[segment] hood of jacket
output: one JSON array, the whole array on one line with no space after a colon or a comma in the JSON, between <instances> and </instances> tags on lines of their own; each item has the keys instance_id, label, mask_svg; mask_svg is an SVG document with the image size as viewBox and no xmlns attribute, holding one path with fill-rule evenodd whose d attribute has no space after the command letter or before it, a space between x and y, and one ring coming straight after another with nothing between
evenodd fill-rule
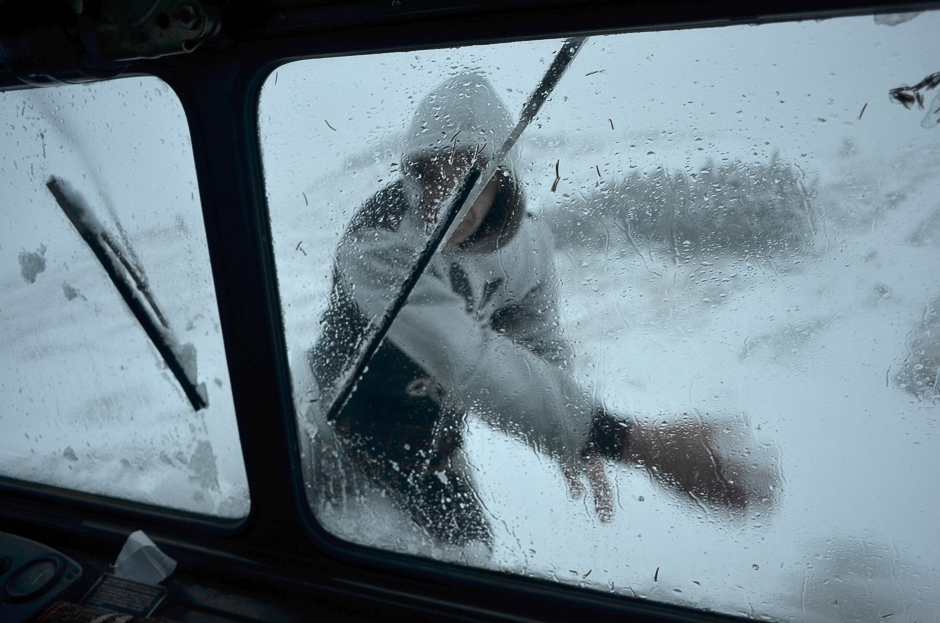
<instances>
[{"instance_id":1,"label":"hood of jacket","mask_svg":"<svg viewBox=\"0 0 940 623\"><path fill-rule=\"evenodd\" d=\"M442 155L463 152L476 155L484 164L493 158L514 127L513 117L489 80L479 73L473 72L459 75L449 79L430 92L418 105L413 121L406 135L402 161L405 196L412 207L419 205L422 191L419 175L414 164ZM506 158L498 171L499 193L489 213L475 233L459 247L463 250L481 252L493 251L517 234L524 212L524 199L514 169L516 153L515 148Z\"/></svg>"}]
</instances>

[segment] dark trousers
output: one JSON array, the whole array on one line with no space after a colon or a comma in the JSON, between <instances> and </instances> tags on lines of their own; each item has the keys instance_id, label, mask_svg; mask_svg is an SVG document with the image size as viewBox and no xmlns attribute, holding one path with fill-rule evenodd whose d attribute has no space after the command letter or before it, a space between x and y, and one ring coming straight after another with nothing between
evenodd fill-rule
<instances>
[{"instance_id":1,"label":"dark trousers","mask_svg":"<svg viewBox=\"0 0 940 623\"><path fill-rule=\"evenodd\" d=\"M376 486L385 491L428 533L440 542L461 546L476 541L492 546L492 535L481 503L467 474L459 468L456 453L461 446L465 415L447 409L442 389L416 364L395 347L386 341L379 349L333 426L347 454Z\"/></svg>"}]
</instances>

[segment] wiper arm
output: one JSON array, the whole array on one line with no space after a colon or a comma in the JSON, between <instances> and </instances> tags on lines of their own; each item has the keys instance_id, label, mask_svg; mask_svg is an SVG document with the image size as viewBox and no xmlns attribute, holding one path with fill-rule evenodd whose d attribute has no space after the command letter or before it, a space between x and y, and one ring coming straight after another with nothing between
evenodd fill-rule
<instances>
[{"instance_id":1,"label":"wiper arm","mask_svg":"<svg viewBox=\"0 0 940 623\"><path fill-rule=\"evenodd\" d=\"M126 252L121 249L112 236L94 214L81 196L65 182L52 175L46 185L67 217L92 250L127 305L180 384L192 407L197 411L208 406L208 399L204 383L197 385L195 348L190 344L181 345L157 304L151 292L145 276L128 261Z\"/></svg>"},{"instance_id":2,"label":"wiper arm","mask_svg":"<svg viewBox=\"0 0 940 623\"><path fill-rule=\"evenodd\" d=\"M420 278L442 245L454 232L487 183L496 173L499 166L515 145L529 124L535 117L587 39L586 37L567 38L538 85L529 97L520 115L520 119L496 154L483 169L475 162L444 213L444 217L422 251L394 301L380 321L378 329L369 341L352 374L346 377L342 390L331 405L326 420L334 422L351 395L353 388L370 362Z\"/></svg>"}]
</instances>

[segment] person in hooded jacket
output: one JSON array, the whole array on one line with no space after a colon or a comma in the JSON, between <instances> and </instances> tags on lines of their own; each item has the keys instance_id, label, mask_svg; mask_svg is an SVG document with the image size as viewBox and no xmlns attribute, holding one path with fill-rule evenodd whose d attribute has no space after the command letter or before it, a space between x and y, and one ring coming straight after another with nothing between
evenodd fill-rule
<instances>
[{"instance_id":1,"label":"person in hooded jacket","mask_svg":"<svg viewBox=\"0 0 940 623\"><path fill-rule=\"evenodd\" d=\"M324 448L345 461L333 474L349 470L349 463L390 496L429 534L442 543L463 546L476 541L492 545L492 532L460 451L467 412L473 411L495 428L520 439L557 461L574 492L583 491L582 475L593 490L596 510L602 520L610 519L614 507L602 460L645 465L661 483L694 497L730 506L743 506L748 494L725 475L704 426L688 418L666 428L642 426L630 419L614 417L579 387L568 371L571 355L560 320L551 233L528 213L511 152L424 272L338 417L322 433L318 471L327 471ZM386 312L455 189L473 165L483 166L492 158L513 127L512 117L488 80L477 72L454 77L433 90L419 105L407 136L400 178L376 193L355 214L336 252L330 304L321 321L323 333L307 357L324 409L349 374L373 325ZM350 475L321 481L326 496Z\"/></svg>"}]
</instances>

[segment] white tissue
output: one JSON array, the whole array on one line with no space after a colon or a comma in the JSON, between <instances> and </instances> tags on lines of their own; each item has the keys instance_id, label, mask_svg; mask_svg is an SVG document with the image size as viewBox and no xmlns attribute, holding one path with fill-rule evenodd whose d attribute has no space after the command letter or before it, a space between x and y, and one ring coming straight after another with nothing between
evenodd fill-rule
<instances>
[{"instance_id":1,"label":"white tissue","mask_svg":"<svg viewBox=\"0 0 940 623\"><path fill-rule=\"evenodd\" d=\"M156 585L169 576L176 568L176 561L164 554L143 531L138 530L131 534L119 554L115 563L115 575L120 578L151 585Z\"/></svg>"}]
</instances>

